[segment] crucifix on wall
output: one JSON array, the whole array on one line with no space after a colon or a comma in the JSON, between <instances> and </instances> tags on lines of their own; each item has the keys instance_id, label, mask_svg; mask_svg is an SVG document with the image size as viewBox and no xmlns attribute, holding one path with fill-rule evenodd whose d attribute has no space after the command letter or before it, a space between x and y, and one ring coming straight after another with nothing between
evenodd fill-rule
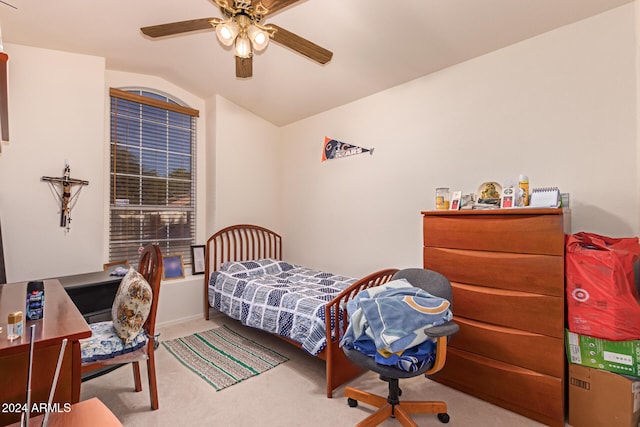
<instances>
[{"instance_id":1,"label":"crucifix on wall","mask_svg":"<svg viewBox=\"0 0 640 427\"><path fill-rule=\"evenodd\" d=\"M70 178L70 167L68 163L66 163L62 177L56 177L42 176L42 181L48 182L61 203L61 213L60 226L65 227L68 232L70 229L70 224L71 220L70 213L77 201L78 196L82 188L90 183L84 180ZM74 186L78 187L72 195L72 190Z\"/></svg>"}]
</instances>

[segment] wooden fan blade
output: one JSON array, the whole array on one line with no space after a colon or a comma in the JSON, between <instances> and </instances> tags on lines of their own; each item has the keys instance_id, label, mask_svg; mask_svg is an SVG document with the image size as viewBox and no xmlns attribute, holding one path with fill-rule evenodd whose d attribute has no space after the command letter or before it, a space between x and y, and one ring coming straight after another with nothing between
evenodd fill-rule
<instances>
[{"instance_id":1,"label":"wooden fan blade","mask_svg":"<svg viewBox=\"0 0 640 427\"><path fill-rule=\"evenodd\" d=\"M324 64L331 60L333 53L305 39L274 24L269 24L269 26L274 28L277 30L273 36L272 40L297 52L319 63Z\"/></svg>"},{"instance_id":2,"label":"wooden fan blade","mask_svg":"<svg viewBox=\"0 0 640 427\"><path fill-rule=\"evenodd\" d=\"M263 6L268 9L268 13L265 15L270 15L293 4L298 2L300 0L252 0L252 6L256 7L258 3L262 3Z\"/></svg>"},{"instance_id":3,"label":"wooden fan blade","mask_svg":"<svg viewBox=\"0 0 640 427\"><path fill-rule=\"evenodd\" d=\"M146 35L154 38L200 30L209 29L214 29L210 22L213 18L200 18L202 19L197 19L164 24L145 27L141 27L141 32Z\"/></svg>"},{"instance_id":4,"label":"wooden fan blade","mask_svg":"<svg viewBox=\"0 0 640 427\"><path fill-rule=\"evenodd\" d=\"M252 77L252 58L242 58L235 56L236 68L236 77L241 78L248 78Z\"/></svg>"}]
</instances>

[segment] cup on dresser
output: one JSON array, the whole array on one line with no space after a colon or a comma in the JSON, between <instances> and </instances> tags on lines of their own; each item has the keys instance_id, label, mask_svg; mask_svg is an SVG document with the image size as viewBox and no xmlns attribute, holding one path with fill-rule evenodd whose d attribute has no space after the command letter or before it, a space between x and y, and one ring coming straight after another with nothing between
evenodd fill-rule
<instances>
[{"instance_id":1,"label":"cup on dresser","mask_svg":"<svg viewBox=\"0 0 640 427\"><path fill-rule=\"evenodd\" d=\"M436 188L436 210L448 210L450 202L450 188L446 188Z\"/></svg>"}]
</instances>

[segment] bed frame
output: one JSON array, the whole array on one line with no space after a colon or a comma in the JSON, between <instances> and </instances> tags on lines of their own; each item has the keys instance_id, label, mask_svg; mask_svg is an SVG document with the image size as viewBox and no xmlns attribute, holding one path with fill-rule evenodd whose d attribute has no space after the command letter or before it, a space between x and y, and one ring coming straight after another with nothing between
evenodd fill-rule
<instances>
[{"instance_id":1,"label":"bed frame","mask_svg":"<svg viewBox=\"0 0 640 427\"><path fill-rule=\"evenodd\" d=\"M208 282L212 272L217 271L224 262L231 261L243 261L264 258L270 258L282 260L282 240L280 235L268 229L254 225L242 224L227 227L213 234L207 241L205 251L204 304L205 319L209 320L209 301ZM331 398L334 389L361 374L363 370L352 364L339 347L339 342L346 330L346 322L333 322L333 332L330 320L335 317L339 310L343 310L343 318L346 318L346 301L350 300L360 291L386 283L390 280L397 269L386 269L371 274L359 280L336 296L332 301L328 302L325 308L325 313L327 337L327 346L317 357L326 361L326 369L327 397ZM301 349L301 344L280 336L277 336Z\"/></svg>"}]
</instances>

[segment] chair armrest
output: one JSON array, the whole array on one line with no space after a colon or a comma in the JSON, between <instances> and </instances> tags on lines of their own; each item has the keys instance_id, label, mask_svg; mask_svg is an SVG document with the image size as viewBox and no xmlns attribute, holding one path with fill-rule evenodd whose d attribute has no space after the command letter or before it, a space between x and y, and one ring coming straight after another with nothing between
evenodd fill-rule
<instances>
[{"instance_id":1,"label":"chair armrest","mask_svg":"<svg viewBox=\"0 0 640 427\"><path fill-rule=\"evenodd\" d=\"M446 336L450 336L456 333L459 329L459 325L451 321L444 324L424 329L425 334L431 338L434 338Z\"/></svg>"},{"instance_id":2,"label":"chair armrest","mask_svg":"<svg viewBox=\"0 0 640 427\"><path fill-rule=\"evenodd\" d=\"M444 368L446 357L449 337L460 330L459 325L452 321L451 321L444 324L425 329L425 334L430 337L436 339L436 345L437 347L435 360L433 365L425 374L426 377L432 376Z\"/></svg>"}]
</instances>

